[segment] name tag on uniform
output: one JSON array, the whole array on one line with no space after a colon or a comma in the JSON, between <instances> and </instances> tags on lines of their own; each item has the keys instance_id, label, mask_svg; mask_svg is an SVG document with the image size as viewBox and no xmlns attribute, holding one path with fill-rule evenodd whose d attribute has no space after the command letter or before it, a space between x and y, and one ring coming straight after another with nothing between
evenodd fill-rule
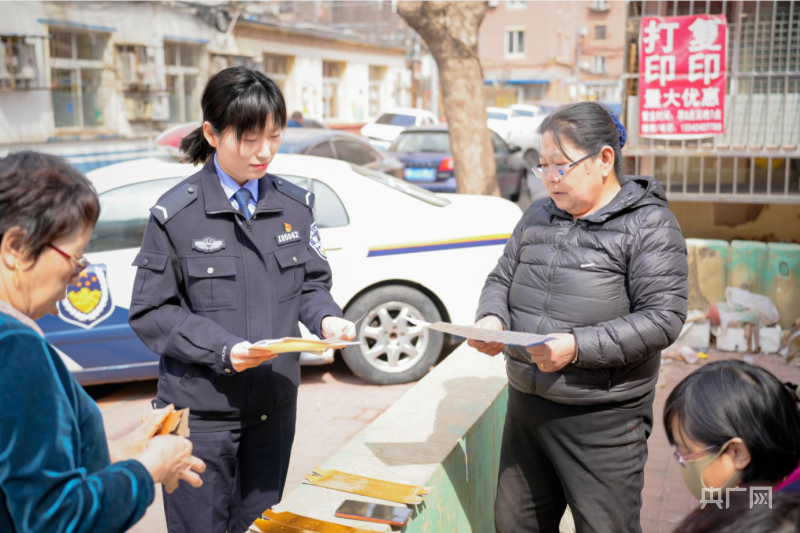
<instances>
[{"instance_id":1,"label":"name tag on uniform","mask_svg":"<svg viewBox=\"0 0 800 533\"><path fill-rule=\"evenodd\" d=\"M277 243L279 246L300 241L301 240L299 232L295 230L279 233L275 236Z\"/></svg>"}]
</instances>

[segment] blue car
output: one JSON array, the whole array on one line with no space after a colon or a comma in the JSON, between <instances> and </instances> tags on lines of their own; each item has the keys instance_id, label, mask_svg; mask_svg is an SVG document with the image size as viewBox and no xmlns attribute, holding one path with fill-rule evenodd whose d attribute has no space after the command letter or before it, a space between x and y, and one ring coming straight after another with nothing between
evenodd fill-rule
<instances>
[{"instance_id":1,"label":"blue car","mask_svg":"<svg viewBox=\"0 0 800 533\"><path fill-rule=\"evenodd\" d=\"M450 193L456 192L456 182L448 125L430 125L409 128L402 132L387 150L388 154L400 160L404 165L404 179L433 192ZM498 182L502 196L514 202L518 200L526 177L527 169L524 159L519 155L520 147L510 146L495 132L490 131L492 143L494 148Z\"/></svg>"}]
</instances>

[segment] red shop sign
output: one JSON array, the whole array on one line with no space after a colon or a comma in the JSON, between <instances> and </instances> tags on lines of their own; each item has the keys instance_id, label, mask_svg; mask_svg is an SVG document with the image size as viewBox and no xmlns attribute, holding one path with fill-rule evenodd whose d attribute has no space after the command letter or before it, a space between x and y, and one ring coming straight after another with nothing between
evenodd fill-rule
<instances>
[{"instance_id":1,"label":"red shop sign","mask_svg":"<svg viewBox=\"0 0 800 533\"><path fill-rule=\"evenodd\" d=\"M724 134L724 111L726 84L725 76L727 53L727 22L724 15L695 15L675 17L642 17L639 41L639 136L673 139L691 139Z\"/></svg>"}]
</instances>

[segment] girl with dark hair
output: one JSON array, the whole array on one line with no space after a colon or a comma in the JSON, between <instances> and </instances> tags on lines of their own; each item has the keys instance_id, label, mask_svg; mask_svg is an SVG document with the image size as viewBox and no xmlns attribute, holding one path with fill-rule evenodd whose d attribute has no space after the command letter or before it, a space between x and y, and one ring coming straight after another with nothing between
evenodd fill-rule
<instances>
[{"instance_id":1,"label":"girl with dark hair","mask_svg":"<svg viewBox=\"0 0 800 533\"><path fill-rule=\"evenodd\" d=\"M578 532L640 532L639 518L648 440L652 427L652 405L662 350L676 341L686 317L688 291L686 246L677 222L669 210L663 188L650 176L623 176L621 150L627 138L623 125L597 103L584 102L560 107L542 122L542 155L534 173L544 182L550 197L534 202L525 212L483 290L476 318L478 327L546 334L554 338L545 344L526 348L470 341L470 345L489 355L505 354L510 388L502 443L495 515L497 532L556 532L567 504L571 508Z\"/></svg>"},{"instance_id":2,"label":"girl with dark hair","mask_svg":"<svg viewBox=\"0 0 800 533\"><path fill-rule=\"evenodd\" d=\"M798 490L796 471L800 465L800 411L797 405L797 399L774 375L763 369L734 359L709 364L695 371L680 382L668 397L664 411L664 423L669 442L676 447L675 458L679 463L686 486L699 501L703 496L703 489L725 489L747 485L769 486L783 490Z\"/></svg>"},{"instance_id":3,"label":"girl with dark hair","mask_svg":"<svg viewBox=\"0 0 800 533\"><path fill-rule=\"evenodd\" d=\"M170 405L153 413L137 430L117 441L107 441L100 411L65 366L57 350L47 342L35 321L47 314L57 314L56 302L64 298L68 284L74 283L89 263L82 256L100 212L99 201L89 180L57 156L21 151L0 160L0 531L7 533L95 531L120 532L131 528L144 514L155 494L154 483L164 483L167 492L175 490L181 478L196 487L202 483L196 472L203 472L203 463L191 455L191 442L178 436L153 436L174 407Z\"/></svg>"},{"instance_id":4,"label":"girl with dark hair","mask_svg":"<svg viewBox=\"0 0 800 533\"><path fill-rule=\"evenodd\" d=\"M136 264L137 270L129 318L130 325L148 348L161 355L156 407L172 404L191 408L191 439L196 454L207 463L203 489L192 492L183 487L163 497L169 532L216 533L245 530L267 508L281 501L295 432L296 402L300 375L299 354L276 355L250 346L258 340L300 336L298 320L319 337L330 338L346 330L346 341L354 338L354 329L330 295L332 276L313 216L314 194L266 171L278 150L286 120L285 100L276 84L262 73L241 66L224 70L210 78L202 96L203 125L179 143L189 162L204 165L201 170L163 195L152 209Z\"/></svg>"}]
</instances>

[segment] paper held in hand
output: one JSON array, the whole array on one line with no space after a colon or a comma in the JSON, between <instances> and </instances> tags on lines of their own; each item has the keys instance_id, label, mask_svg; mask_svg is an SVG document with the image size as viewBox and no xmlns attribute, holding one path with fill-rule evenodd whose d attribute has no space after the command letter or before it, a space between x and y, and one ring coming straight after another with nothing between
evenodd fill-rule
<instances>
[{"instance_id":1,"label":"paper held in hand","mask_svg":"<svg viewBox=\"0 0 800 533\"><path fill-rule=\"evenodd\" d=\"M408 321L415 325L469 339L487 342L498 342L508 345L531 346L542 344L555 338L548 336L528 333L508 331L501 331L485 329L469 326L460 326L442 322L430 323L408 317Z\"/></svg>"},{"instance_id":2,"label":"paper held in hand","mask_svg":"<svg viewBox=\"0 0 800 533\"><path fill-rule=\"evenodd\" d=\"M348 346L357 345L361 343L357 341L347 341L343 340L344 332L333 338L323 340L308 338L287 338L271 340L263 340L251 345L249 349L264 350L276 354L295 352L304 352L321 353L331 348L339 349Z\"/></svg>"}]
</instances>

